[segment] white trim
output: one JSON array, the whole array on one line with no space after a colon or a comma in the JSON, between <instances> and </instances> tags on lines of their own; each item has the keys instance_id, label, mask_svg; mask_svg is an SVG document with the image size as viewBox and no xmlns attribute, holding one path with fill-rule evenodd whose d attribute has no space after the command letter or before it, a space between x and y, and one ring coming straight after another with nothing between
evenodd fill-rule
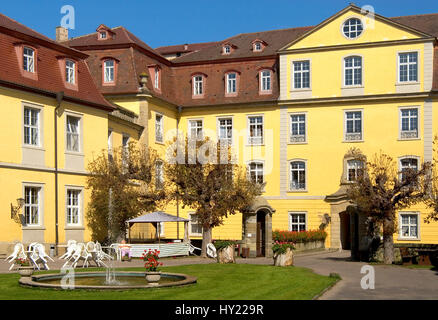
<instances>
[{"instance_id":1,"label":"white trim","mask_svg":"<svg viewBox=\"0 0 438 320\"><path fill-rule=\"evenodd\" d=\"M399 217L399 221L398 240L418 241L421 240L421 216L420 212L412 211L414 212L406 211L402 211L398 212ZM417 237L407 237L402 235L402 215L416 215L417 217Z\"/></svg>"},{"instance_id":2,"label":"white trim","mask_svg":"<svg viewBox=\"0 0 438 320\"><path fill-rule=\"evenodd\" d=\"M308 229L308 212L306 211L289 211L288 213L288 217L289 223L288 225L289 231L292 231L292 215L303 215L305 216L304 227L305 227L304 230L300 230L303 231L307 231ZM299 223L294 223L298 225L298 226L304 224L301 222L297 222ZM298 231L300 231L299 229Z\"/></svg>"},{"instance_id":3,"label":"white trim","mask_svg":"<svg viewBox=\"0 0 438 320\"><path fill-rule=\"evenodd\" d=\"M364 142L364 110L363 108L360 108L356 109L344 109L343 111L344 123L343 121L344 126L343 141L345 143L353 143ZM347 113L351 113L349 112L360 112L361 114L361 139L357 140L348 140L347 137Z\"/></svg>"},{"instance_id":4,"label":"white trim","mask_svg":"<svg viewBox=\"0 0 438 320\"><path fill-rule=\"evenodd\" d=\"M201 121L202 123L202 130L201 137L197 137L197 140L201 140L203 139L205 135L204 124L204 118L191 118L187 119L187 135L189 139L192 139L191 132L191 121Z\"/></svg>"},{"instance_id":5,"label":"white trim","mask_svg":"<svg viewBox=\"0 0 438 320\"><path fill-rule=\"evenodd\" d=\"M288 129L289 127L288 136L288 144L294 144L292 145L303 144L307 144L308 142L307 138L308 136L308 120L307 111L302 111L304 112L289 112L288 115L288 120L289 124ZM294 116L300 115L304 115L305 130L304 141L299 141L295 142L291 141L292 135L292 116L296 115Z\"/></svg>"},{"instance_id":6,"label":"white trim","mask_svg":"<svg viewBox=\"0 0 438 320\"><path fill-rule=\"evenodd\" d=\"M201 233L193 233L192 230L192 216L197 215L195 212L189 212L188 215L189 221L190 219L189 226L189 236L200 237L202 237L202 230ZM201 231L202 229L202 224L201 226Z\"/></svg>"},{"instance_id":7,"label":"white trim","mask_svg":"<svg viewBox=\"0 0 438 320\"><path fill-rule=\"evenodd\" d=\"M353 15L344 19L340 26L340 31L343 37L346 39L351 41L359 39L365 32L367 28L366 26L367 26L366 22L362 16ZM350 38L345 35L344 32L344 26L347 21L355 18L361 21L362 25L362 30L361 34L354 38Z\"/></svg>"},{"instance_id":8,"label":"white trim","mask_svg":"<svg viewBox=\"0 0 438 320\"><path fill-rule=\"evenodd\" d=\"M154 126L154 135L155 143L162 144L164 144L164 131L165 133L164 126L164 119L165 117L163 113L155 111ZM161 116L160 127L161 125L161 139L163 140L157 140L157 116Z\"/></svg>"},{"instance_id":9,"label":"white trim","mask_svg":"<svg viewBox=\"0 0 438 320\"><path fill-rule=\"evenodd\" d=\"M287 161L288 169L288 183L287 192L290 193L307 193L308 191L308 160L299 158L295 158ZM292 163L294 163L295 162L303 162L305 167L304 166L304 171L305 185L303 189L292 189Z\"/></svg>"},{"instance_id":10,"label":"white trim","mask_svg":"<svg viewBox=\"0 0 438 320\"><path fill-rule=\"evenodd\" d=\"M421 106L417 106L413 105L415 106L400 106L398 107L399 129L398 139L401 141L420 140L421 140L421 136L420 129L421 128L420 124L421 114L420 110ZM402 110L406 110L407 109L417 109L417 137L411 138L406 138L402 137Z\"/></svg>"},{"instance_id":11,"label":"white trim","mask_svg":"<svg viewBox=\"0 0 438 320\"><path fill-rule=\"evenodd\" d=\"M363 55L359 54L355 54L351 53L342 57L342 87L343 89L356 88L364 88L364 82L365 84L364 77L364 59ZM346 83L346 60L349 58L356 58L359 57L361 61L360 70L361 70L361 83L359 84L354 84L354 71L355 70L359 69L359 67L355 67L353 62L353 66L348 69L352 69L352 81L353 83L349 85L347 84Z\"/></svg>"},{"instance_id":12,"label":"white trim","mask_svg":"<svg viewBox=\"0 0 438 320\"><path fill-rule=\"evenodd\" d=\"M65 153L80 154L84 153L83 152L83 139L84 135L83 130L83 114L78 113L66 110L64 111L65 117L65 127L64 125L65 131ZM68 117L79 119L78 124L78 150L70 150L67 148L68 144L68 120L67 122Z\"/></svg>"},{"instance_id":13,"label":"white trim","mask_svg":"<svg viewBox=\"0 0 438 320\"><path fill-rule=\"evenodd\" d=\"M43 183L26 182L22 182L22 194L24 199L26 198L25 189L28 188L37 188L39 189L38 194L38 223L36 224L26 224L26 220L25 209L26 205L24 205L22 209L23 211L23 219L24 224L22 226L23 231L25 229L40 228L44 227L44 188L45 184Z\"/></svg>"},{"instance_id":14,"label":"white trim","mask_svg":"<svg viewBox=\"0 0 438 320\"><path fill-rule=\"evenodd\" d=\"M291 60L291 85L290 92L313 91L312 90L312 59L310 58L302 58L304 59L299 59ZM294 67L295 63L299 63L301 62L308 62L309 64L309 87L299 88L295 88L295 69ZM301 74L303 73L301 70Z\"/></svg>"},{"instance_id":15,"label":"white trim","mask_svg":"<svg viewBox=\"0 0 438 320\"><path fill-rule=\"evenodd\" d=\"M246 115L247 119L247 139L246 139L248 147L249 146L259 146L264 145L265 135L265 123L264 114L249 114L251 115ZM259 143L252 143L252 141L250 135L250 128L251 124L250 123L250 118L255 118L257 117L261 117L262 119L262 133L261 142Z\"/></svg>"},{"instance_id":16,"label":"white trim","mask_svg":"<svg viewBox=\"0 0 438 320\"><path fill-rule=\"evenodd\" d=\"M205 76L201 74L196 74L192 76L192 84L193 82L192 91L192 95L197 97L202 96L204 95L205 89L205 85L204 80ZM201 83L201 92L197 92L196 88L196 84L197 82ZM202 79L200 81L196 81L196 78L199 77Z\"/></svg>"},{"instance_id":17,"label":"white trim","mask_svg":"<svg viewBox=\"0 0 438 320\"><path fill-rule=\"evenodd\" d=\"M263 182L261 183L266 183L265 168L265 160L253 159L254 160L250 160L246 161L247 171L248 177L250 180L251 176L251 170L250 165L253 164L261 164L262 166L262 176ZM264 190L263 191L264 193Z\"/></svg>"},{"instance_id":18,"label":"white trim","mask_svg":"<svg viewBox=\"0 0 438 320\"><path fill-rule=\"evenodd\" d=\"M397 51L396 55L397 67L397 71L396 86L405 85L414 85L419 84L421 83L420 78L420 70L421 52L418 50L404 50L400 51ZM408 54L410 53L417 53L417 80L415 81L400 81L400 55L403 54ZM408 77L409 75L409 67L408 69Z\"/></svg>"},{"instance_id":19,"label":"white trim","mask_svg":"<svg viewBox=\"0 0 438 320\"><path fill-rule=\"evenodd\" d=\"M220 137L220 121L223 120L231 120L231 141L230 146L234 145L234 136L235 138L234 129L234 116L218 116L216 117L217 119L217 139L218 143L221 139L222 140ZM227 139L224 139L229 141L228 137Z\"/></svg>"},{"instance_id":20,"label":"white trim","mask_svg":"<svg viewBox=\"0 0 438 320\"><path fill-rule=\"evenodd\" d=\"M22 108L22 114L21 112L22 117L21 124L22 122L21 128L22 126L22 147L27 148L34 148L42 150L44 149L44 134L43 130L44 126L44 106L23 101L21 102ZM37 127L38 133L38 143L37 145L27 144L25 142L25 136L24 129L25 125L24 120L25 116L24 111L25 113L25 109L33 109L38 111L38 123Z\"/></svg>"},{"instance_id":21,"label":"white trim","mask_svg":"<svg viewBox=\"0 0 438 320\"><path fill-rule=\"evenodd\" d=\"M74 227L83 227L84 223L83 224L84 212L84 190L85 188L81 186L65 185L65 227L66 229ZM77 191L79 192L78 199L78 223L73 224L68 222L68 191Z\"/></svg>"}]
</instances>

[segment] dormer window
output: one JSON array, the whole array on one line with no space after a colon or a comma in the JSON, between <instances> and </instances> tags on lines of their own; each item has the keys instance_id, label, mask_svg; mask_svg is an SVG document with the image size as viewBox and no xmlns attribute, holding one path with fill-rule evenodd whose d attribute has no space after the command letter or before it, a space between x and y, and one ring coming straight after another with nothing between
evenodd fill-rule
<instances>
[{"instance_id":1,"label":"dormer window","mask_svg":"<svg viewBox=\"0 0 438 320\"><path fill-rule=\"evenodd\" d=\"M231 46L227 45L223 47L223 53L226 54L230 54L231 52Z\"/></svg>"},{"instance_id":2,"label":"dormer window","mask_svg":"<svg viewBox=\"0 0 438 320\"><path fill-rule=\"evenodd\" d=\"M25 71L33 73L35 72L35 63L34 65L35 59L35 52L32 48L26 47L24 47L23 50L23 67L24 71Z\"/></svg>"},{"instance_id":3,"label":"dormer window","mask_svg":"<svg viewBox=\"0 0 438 320\"><path fill-rule=\"evenodd\" d=\"M204 77L201 75L194 75L192 81L193 79L193 96L196 97L202 97L204 94Z\"/></svg>"},{"instance_id":4,"label":"dormer window","mask_svg":"<svg viewBox=\"0 0 438 320\"><path fill-rule=\"evenodd\" d=\"M253 48L255 52L259 52L262 51L262 44L260 42L256 42L255 41L254 46Z\"/></svg>"},{"instance_id":5,"label":"dormer window","mask_svg":"<svg viewBox=\"0 0 438 320\"><path fill-rule=\"evenodd\" d=\"M99 32L99 39L107 39L107 33L106 31L103 31Z\"/></svg>"},{"instance_id":6,"label":"dormer window","mask_svg":"<svg viewBox=\"0 0 438 320\"><path fill-rule=\"evenodd\" d=\"M102 67L103 85L113 85L116 83L117 71L117 62L115 59L111 58L106 58L108 59L103 60Z\"/></svg>"}]
</instances>

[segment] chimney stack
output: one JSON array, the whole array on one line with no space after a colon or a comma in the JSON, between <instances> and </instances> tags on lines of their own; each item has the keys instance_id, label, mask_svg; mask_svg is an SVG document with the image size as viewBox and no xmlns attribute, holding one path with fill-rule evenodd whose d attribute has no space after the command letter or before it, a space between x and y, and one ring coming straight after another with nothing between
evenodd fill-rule
<instances>
[{"instance_id":1,"label":"chimney stack","mask_svg":"<svg viewBox=\"0 0 438 320\"><path fill-rule=\"evenodd\" d=\"M68 29L61 26L58 26L56 29L56 41L59 42L63 42L68 41Z\"/></svg>"}]
</instances>

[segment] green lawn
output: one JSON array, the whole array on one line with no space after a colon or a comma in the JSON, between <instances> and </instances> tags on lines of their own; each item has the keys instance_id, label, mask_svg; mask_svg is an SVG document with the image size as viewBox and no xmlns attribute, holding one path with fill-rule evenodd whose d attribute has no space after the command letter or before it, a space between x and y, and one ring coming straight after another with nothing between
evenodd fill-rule
<instances>
[{"instance_id":1,"label":"green lawn","mask_svg":"<svg viewBox=\"0 0 438 320\"><path fill-rule=\"evenodd\" d=\"M53 300L62 299L84 299L88 300L99 299L113 299L132 300L136 299L159 300L233 300L237 299L248 300L309 300L336 282L337 278L318 275L308 269L295 267L288 267L284 268L271 266L235 264L226 265L214 264L206 265L191 265L172 267L163 267L162 271L188 274L198 278L197 284L182 287L119 291L68 291L20 287L18 283L19 274L0 274L0 299L5 300L34 299L40 300L45 299ZM143 271L142 267L141 268L117 269L128 271Z\"/></svg>"}]
</instances>

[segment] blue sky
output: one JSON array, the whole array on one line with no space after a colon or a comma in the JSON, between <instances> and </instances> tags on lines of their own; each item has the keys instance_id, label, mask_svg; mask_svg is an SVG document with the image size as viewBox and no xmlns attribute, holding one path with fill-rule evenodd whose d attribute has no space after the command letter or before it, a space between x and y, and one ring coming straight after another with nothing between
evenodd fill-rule
<instances>
[{"instance_id":1,"label":"blue sky","mask_svg":"<svg viewBox=\"0 0 438 320\"><path fill-rule=\"evenodd\" d=\"M167 0L108 0L104 1L88 0L25 0L15 1L1 0L0 12L52 38L54 37L55 27L59 25L62 17L60 10L63 5L71 5L75 8L76 28L70 31L70 36L77 36L93 32L101 22L109 27L124 26L152 47L176 44L216 41L241 33L261 31L302 26L315 25L347 6L352 1L330 0ZM355 2L357 6L372 5L377 13L388 17L395 16L438 12L438 0L368 0Z\"/></svg>"}]
</instances>

